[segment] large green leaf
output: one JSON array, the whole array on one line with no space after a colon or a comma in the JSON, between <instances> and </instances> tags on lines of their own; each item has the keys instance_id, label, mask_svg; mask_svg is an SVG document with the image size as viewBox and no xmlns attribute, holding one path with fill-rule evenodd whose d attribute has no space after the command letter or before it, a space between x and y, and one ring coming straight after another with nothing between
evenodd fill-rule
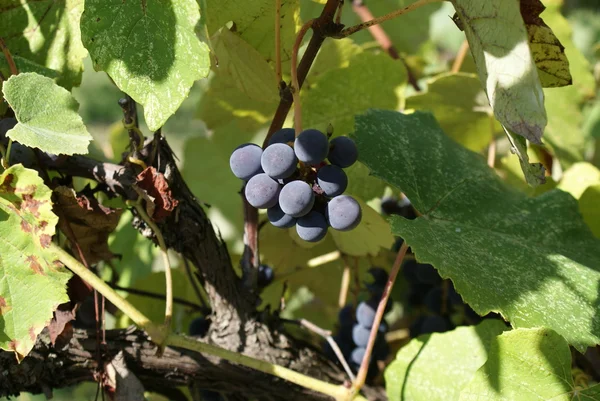
<instances>
[{"instance_id":1,"label":"large green leaf","mask_svg":"<svg viewBox=\"0 0 600 401\"><path fill-rule=\"evenodd\" d=\"M227 23L232 21L238 34L247 42L256 49L269 61L275 61L275 3L271 0L254 0L250 1L244 0L206 0L206 7L205 14L209 34L212 35ZM289 60L291 56L291 50L294 42L296 29L299 22L299 0L281 0L281 48L282 60Z\"/></svg>"},{"instance_id":2,"label":"large green leaf","mask_svg":"<svg viewBox=\"0 0 600 401\"><path fill-rule=\"evenodd\" d=\"M424 113L408 115L386 111L375 110L358 117L356 137L361 159L374 174L401 189L424 216L410 222L397 216L393 220L392 231L405 239L421 262L433 264L443 277L452 279L458 292L480 315L496 310L508 319L514 327L546 327L554 329L579 350L600 342L600 316L598 312L598 288L600 277L600 241L594 237L581 218L576 200L565 192L554 190L532 198L506 185L486 164L482 157L467 150L445 136L432 116Z\"/></svg>"},{"instance_id":3,"label":"large green leaf","mask_svg":"<svg viewBox=\"0 0 600 401\"><path fill-rule=\"evenodd\" d=\"M600 205L600 184L595 184L595 185L588 187L583 193L579 199L579 208L584 220L588 225L596 237L600 238L600 207L597 206Z\"/></svg>"},{"instance_id":4,"label":"large green leaf","mask_svg":"<svg viewBox=\"0 0 600 401\"><path fill-rule=\"evenodd\" d=\"M528 42L528 36L520 11L519 0L507 0L499 2L481 2L477 0L452 0L463 25L476 65L479 77L485 89L496 118L509 130L535 143L540 144L547 121L544 105L544 95Z\"/></svg>"},{"instance_id":5,"label":"large green leaf","mask_svg":"<svg viewBox=\"0 0 600 401\"><path fill-rule=\"evenodd\" d=\"M66 284L71 275L54 256L49 250L58 219L52 212L51 191L35 171L27 169L19 164L8 168L0 177L0 349L14 351L20 361L32 349L37 336L49 322L57 306L67 301Z\"/></svg>"},{"instance_id":6,"label":"large green leaf","mask_svg":"<svg viewBox=\"0 0 600 401\"><path fill-rule=\"evenodd\" d=\"M56 82L67 89L80 84L83 67L83 59L87 53L81 42L81 36L79 26L80 18L83 11L83 0L25 0L21 1L9 0L0 0L0 36L4 39L11 54L56 71L61 75ZM31 69L25 69L19 72L32 71ZM19 61L15 60L19 68Z\"/></svg>"},{"instance_id":7,"label":"large green leaf","mask_svg":"<svg viewBox=\"0 0 600 401\"><path fill-rule=\"evenodd\" d=\"M547 329L520 329L518 330L505 332L493 341L489 350L487 361L476 373L473 379L462 391L460 395L460 401L476 401L484 399L488 401L503 401L507 400L518 401L540 400L555 401L586 400L597 400L599 385L586 389L580 389L575 387L571 373L571 354L567 342L557 333Z\"/></svg>"},{"instance_id":8,"label":"large green leaf","mask_svg":"<svg viewBox=\"0 0 600 401\"><path fill-rule=\"evenodd\" d=\"M450 332L439 334L424 335L412 340L408 345L400 349L395 359L386 369L385 374L387 395L390 400L419 401L444 401L457 400L462 388L467 385L475 373L485 362L488 356L491 344L499 334L507 328L500 320L486 320L477 326L460 327Z\"/></svg>"},{"instance_id":9,"label":"large green leaf","mask_svg":"<svg viewBox=\"0 0 600 401\"><path fill-rule=\"evenodd\" d=\"M13 140L30 147L37 147L43 151L55 154L84 154L88 152L88 145L92 138L78 113L79 104L67 90L54 83L52 79L33 73L23 73L9 78L3 85L3 93L6 100L14 111L18 124L12 129L7 132L7 136Z\"/></svg>"},{"instance_id":10,"label":"large green leaf","mask_svg":"<svg viewBox=\"0 0 600 401\"><path fill-rule=\"evenodd\" d=\"M194 81L206 77L209 72L210 63L208 47L197 39L194 29L200 18L198 6L195 0L171 0L167 1L147 0L142 2L114 0L87 0L81 20L82 39L92 58L95 69L107 72L118 87L129 95L144 107L144 116L149 129L154 131L163 126L169 117L176 111L187 96Z\"/></svg>"},{"instance_id":11,"label":"large green leaf","mask_svg":"<svg viewBox=\"0 0 600 401\"><path fill-rule=\"evenodd\" d=\"M18 71L21 73L28 72L33 72L52 78L56 78L60 76L60 73L57 71L36 63L28 59L22 57L16 56L12 56ZM0 54L0 72L2 72L5 77L9 77L11 74L10 68L4 54Z\"/></svg>"},{"instance_id":12,"label":"large green leaf","mask_svg":"<svg viewBox=\"0 0 600 401\"><path fill-rule=\"evenodd\" d=\"M464 73L453 74L449 73L434 77L428 83L427 92L414 95L406 99L406 108L432 112L439 122L445 133L462 145L474 151L479 151L489 144L495 131L501 129L491 115L491 111L481 85L476 75Z\"/></svg>"}]
</instances>

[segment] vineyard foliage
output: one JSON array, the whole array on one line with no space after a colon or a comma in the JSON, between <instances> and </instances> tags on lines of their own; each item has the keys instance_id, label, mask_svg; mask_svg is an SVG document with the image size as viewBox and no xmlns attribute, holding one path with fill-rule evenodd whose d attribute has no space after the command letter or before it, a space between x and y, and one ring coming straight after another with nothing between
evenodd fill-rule
<instances>
[{"instance_id":1,"label":"vineyard foliage","mask_svg":"<svg viewBox=\"0 0 600 401\"><path fill-rule=\"evenodd\" d=\"M308 320L325 329L336 330L340 307L339 294L351 271L349 304L368 298L363 288L373 265L390 271L402 239L410 248L408 259L432 265L476 315L497 317L464 327L457 314L448 313L454 331L396 338L392 334L405 331L422 311L410 303L410 284L401 273L392 291L393 306L386 317L391 355L375 384L385 386L389 400L600 400L599 372L586 371L582 382L576 356L600 346L600 55L600 9L595 1L543 0L460 0L429 2L380 26L395 47L388 53L366 28L344 38L326 37L299 93L302 126L353 139L358 147L358 162L344 170L349 180L345 193L358 201L362 210L361 223L352 231L332 230L317 244L303 241L293 228L279 229L267 223L266 213L259 213L260 262L273 267L274 281L261 291L259 310L276 311L284 298L283 318ZM93 264L101 277L117 286L164 294L165 269L172 268L175 295L190 302L199 301L181 259L172 251L170 268L163 263L158 249L131 225L132 216L124 199L106 197L95 180L69 177L43 167L45 160L67 160L85 155L105 162L128 163L132 125L124 117L118 100L126 95L138 104L141 134L163 136L171 143L184 179L230 251L233 268L239 273L244 247L243 182L230 172L229 155L244 142L262 146L279 103L292 97L278 81L274 0L132 0L0 1L1 74L0 139L3 161L0 178L0 349L14 353L19 361L27 356L59 305L68 301L67 284L72 275L52 249L62 247ZM295 36L305 22L320 15L326 0L282 0L279 13L281 69L288 86ZM121 291L128 300L155 323L163 320L165 301ZM380 204L389 196L408 198L418 218L385 215ZM173 313L173 331L185 332L198 314L177 303ZM365 1L372 14L380 17L414 1ZM345 1L339 20L347 27L360 23L360 2ZM107 328L125 328L133 322L116 310L107 319ZM297 49L300 60L309 47L310 31ZM316 342L305 330L290 328L294 335ZM283 126L294 127L294 109Z\"/></svg>"}]
</instances>

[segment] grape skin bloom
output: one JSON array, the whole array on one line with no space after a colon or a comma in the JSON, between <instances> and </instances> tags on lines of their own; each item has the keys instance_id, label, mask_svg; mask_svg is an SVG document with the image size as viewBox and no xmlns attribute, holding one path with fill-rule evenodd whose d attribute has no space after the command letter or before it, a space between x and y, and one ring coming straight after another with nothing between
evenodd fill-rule
<instances>
[{"instance_id":1,"label":"grape skin bloom","mask_svg":"<svg viewBox=\"0 0 600 401\"><path fill-rule=\"evenodd\" d=\"M327 137L322 132L315 129L308 129L301 132L295 140L294 145L294 150L297 157L302 162L312 165L316 165L322 162L327 156L329 149L329 143Z\"/></svg>"},{"instance_id":2,"label":"grape skin bloom","mask_svg":"<svg viewBox=\"0 0 600 401\"><path fill-rule=\"evenodd\" d=\"M297 219L291 216L284 213L279 204L277 204L267 210L267 216L272 225L278 228L289 228L293 227L296 223Z\"/></svg>"},{"instance_id":3,"label":"grape skin bloom","mask_svg":"<svg viewBox=\"0 0 600 401\"><path fill-rule=\"evenodd\" d=\"M245 190L245 195L248 202L255 208L269 208L276 205L281 188L277 182L264 173L260 173L251 178L246 185Z\"/></svg>"},{"instance_id":4,"label":"grape skin bloom","mask_svg":"<svg viewBox=\"0 0 600 401\"><path fill-rule=\"evenodd\" d=\"M327 207L327 215L330 226L335 229L341 231L348 231L358 226L362 218L362 213L360 205L355 199L347 195L339 195L330 200Z\"/></svg>"},{"instance_id":5,"label":"grape skin bloom","mask_svg":"<svg viewBox=\"0 0 600 401\"><path fill-rule=\"evenodd\" d=\"M315 211L312 211L308 214L298 219L296 226L296 231L300 238L308 242L317 242L324 238L327 233L327 223L325 217L321 214Z\"/></svg>"},{"instance_id":6,"label":"grape skin bloom","mask_svg":"<svg viewBox=\"0 0 600 401\"><path fill-rule=\"evenodd\" d=\"M293 217L302 217L310 212L314 204L315 198L311 186L305 182L300 180L296 180L286 184L281 191L279 195L279 204L281 209L284 213Z\"/></svg>"},{"instance_id":7,"label":"grape skin bloom","mask_svg":"<svg viewBox=\"0 0 600 401\"><path fill-rule=\"evenodd\" d=\"M345 136L340 136L331 140L331 148L329 152L328 159L331 163L341 168L347 168L354 164L358 159L358 151L355 142L351 139Z\"/></svg>"},{"instance_id":8,"label":"grape skin bloom","mask_svg":"<svg viewBox=\"0 0 600 401\"><path fill-rule=\"evenodd\" d=\"M263 154L262 148L254 144L249 143L241 145L233 151L230 157L230 167L233 173L236 177L245 181L262 172L261 162L262 152Z\"/></svg>"},{"instance_id":9,"label":"grape skin bloom","mask_svg":"<svg viewBox=\"0 0 600 401\"><path fill-rule=\"evenodd\" d=\"M327 165L320 168L317 174L317 183L324 192L326 196L333 197L340 195L346 190L348 183L348 178L344 171L340 168L334 165Z\"/></svg>"},{"instance_id":10,"label":"grape skin bloom","mask_svg":"<svg viewBox=\"0 0 600 401\"><path fill-rule=\"evenodd\" d=\"M282 179L287 178L293 174L296 169L296 166L298 162L293 149L288 145L280 143L276 143L267 147L263 152L261 158L261 165L264 172L274 179Z\"/></svg>"},{"instance_id":11,"label":"grape skin bloom","mask_svg":"<svg viewBox=\"0 0 600 401\"><path fill-rule=\"evenodd\" d=\"M282 128L274 133L268 142L269 146L276 143L281 143L286 144L295 142L295 130L292 128Z\"/></svg>"}]
</instances>

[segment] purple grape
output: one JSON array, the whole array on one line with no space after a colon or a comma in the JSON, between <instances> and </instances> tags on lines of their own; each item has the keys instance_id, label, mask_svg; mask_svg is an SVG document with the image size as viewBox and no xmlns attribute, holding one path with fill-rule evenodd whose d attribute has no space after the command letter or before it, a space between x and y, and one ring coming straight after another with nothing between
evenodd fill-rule
<instances>
[{"instance_id":1,"label":"purple grape","mask_svg":"<svg viewBox=\"0 0 600 401\"><path fill-rule=\"evenodd\" d=\"M339 167L332 165L326 165L319 169L317 176L317 182L319 186L324 192L326 196L333 197L340 195L346 190L348 183L348 178L344 171Z\"/></svg>"},{"instance_id":2,"label":"purple grape","mask_svg":"<svg viewBox=\"0 0 600 401\"><path fill-rule=\"evenodd\" d=\"M279 195L279 205L284 213L293 217L301 217L308 214L311 210L314 204L315 198L314 194L310 185L303 181L299 180L295 180L286 184L281 191Z\"/></svg>"},{"instance_id":3,"label":"purple grape","mask_svg":"<svg viewBox=\"0 0 600 401\"><path fill-rule=\"evenodd\" d=\"M294 150L297 157L302 162L312 165L316 165L322 162L327 156L329 145L327 137L322 132L315 129L308 129L301 132L295 140L294 145Z\"/></svg>"},{"instance_id":4,"label":"purple grape","mask_svg":"<svg viewBox=\"0 0 600 401\"><path fill-rule=\"evenodd\" d=\"M269 146L276 143L282 143L287 144L295 142L295 130L292 128L283 128L275 132L269 140L268 143Z\"/></svg>"},{"instance_id":5,"label":"purple grape","mask_svg":"<svg viewBox=\"0 0 600 401\"><path fill-rule=\"evenodd\" d=\"M277 182L264 173L260 173L252 177L247 183L245 189L245 194L246 198L251 205L256 208L269 208L276 205L281 187Z\"/></svg>"},{"instance_id":6,"label":"purple grape","mask_svg":"<svg viewBox=\"0 0 600 401\"><path fill-rule=\"evenodd\" d=\"M258 269L258 274L257 283L259 288L263 288L269 285L274 279L274 272L272 268L270 266L261 264Z\"/></svg>"},{"instance_id":7,"label":"purple grape","mask_svg":"<svg viewBox=\"0 0 600 401\"><path fill-rule=\"evenodd\" d=\"M261 164L263 171L273 179L282 179L287 178L293 174L296 168L298 161L292 148L285 144L277 143L267 147L262 153Z\"/></svg>"},{"instance_id":8,"label":"purple grape","mask_svg":"<svg viewBox=\"0 0 600 401\"><path fill-rule=\"evenodd\" d=\"M370 336L370 329L365 327L360 324L355 324L352 330L352 338L355 344L360 347L366 347Z\"/></svg>"},{"instance_id":9,"label":"purple grape","mask_svg":"<svg viewBox=\"0 0 600 401\"><path fill-rule=\"evenodd\" d=\"M357 348L356 348L352 351L350 359L351 359L351 363L356 364L354 365L360 366L364 357L366 353L366 348L364 347L359 347Z\"/></svg>"},{"instance_id":10,"label":"purple grape","mask_svg":"<svg viewBox=\"0 0 600 401\"><path fill-rule=\"evenodd\" d=\"M327 207L327 215L330 226L335 229L341 231L349 231L359 225L362 217L362 213L360 205L355 199L347 195L339 195L330 200Z\"/></svg>"},{"instance_id":11,"label":"purple grape","mask_svg":"<svg viewBox=\"0 0 600 401\"><path fill-rule=\"evenodd\" d=\"M378 301L374 299L369 299L368 301L364 301L359 304L356 311L356 318L358 323L364 327L369 328L373 326L378 305Z\"/></svg>"},{"instance_id":12,"label":"purple grape","mask_svg":"<svg viewBox=\"0 0 600 401\"><path fill-rule=\"evenodd\" d=\"M234 150L230 157L230 167L233 173L236 177L246 181L262 171L261 164L262 148L254 144L248 143L240 146Z\"/></svg>"},{"instance_id":13,"label":"purple grape","mask_svg":"<svg viewBox=\"0 0 600 401\"><path fill-rule=\"evenodd\" d=\"M299 236L302 239L309 242L317 242L324 238L327 233L327 221L323 215L315 211L311 211L310 213L302 217L297 220L296 229Z\"/></svg>"},{"instance_id":14,"label":"purple grape","mask_svg":"<svg viewBox=\"0 0 600 401\"><path fill-rule=\"evenodd\" d=\"M328 159L331 163L339 167L344 168L350 167L352 165L358 160L358 151L355 142L351 139L345 136L340 136L331 140L330 149Z\"/></svg>"},{"instance_id":15,"label":"purple grape","mask_svg":"<svg viewBox=\"0 0 600 401\"><path fill-rule=\"evenodd\" d=\"M278 228L289 228L293 227L296 223L296 218L288 215L283 212L278 204L266 210L267 211L267 216L272 225Z\"/></svg>"}]
</instances>

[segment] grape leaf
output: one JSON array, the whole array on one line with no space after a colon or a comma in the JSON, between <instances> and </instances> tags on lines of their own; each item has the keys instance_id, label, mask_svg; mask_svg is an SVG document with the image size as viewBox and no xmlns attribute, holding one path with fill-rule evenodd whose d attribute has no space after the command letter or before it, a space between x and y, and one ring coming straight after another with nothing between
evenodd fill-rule
<instances>
[{"instance_id":1,"label":"grape leaf","mask_svg":"<svg viewBox=\"0 0 600 401\"><path fill-rule=\"evenodd\" d=\"M477 370L485 363L491 344L497 336L507 329L501 321L494 319L489 319L476 326L459 327L453 331L420 336L412 341L398 352L395 359L386 369L385 374L387 395L390 400L421 401L436 401L457 400L462 388L467 385Z\"/></svg>"},{"instance_id":2,"label":"grape leaf","mask_svg":"<svg viewBox=\"0 0 600 401\"><path fill-rule=\"evenodd\" d=\"M569 69L569 62L564 51L564 47L548 25L544 21L539 15L546 9L540 0L520 0L520 4L521 14L525 23L529 40L529 44L538 72L541 83L543 87L558 87L572 84L572 78Z\"/></svg>"},{"instance_id":3,"label":"grape leaf","mask_svg":"<svg viewBox=\"0 0 600 401\"><path fill-rule=\"evenodd\" d=\"M275 26L275 3L270 0L255 0L251 1L243 0L206 0L206 18L208 31L211 36L227 23L231 21L235 24L237 34L262 54L267 61L275 61ZM281 0L281 51L282 61L290 60L292 47L294 42L296 29L299 23L298 13L299 9L299 0Z\"/></svg>"},{"instance_id":4,"label":"grape leaf","mask_svg":"<svg viewBox=\"0 0 600 401\"><path fill-rule=\"evenodd\" d=\"M83 46L79 27L80 19L84 6L83 0L66 0L62 1L46 0L25 0L18 2L11 0L0 0L0 36L4 38L6 44L19 68L19 59L25 59L42 66L57 71L59 75L57 83L67 89L80 85L83 68L83 59L88 53ZM29 69L19 69L20 73L30 71L43 73L44 72Z\"/></svg>"},{"instance_id":5,"label":"grape leaf","mask_svg":"<svg viewBox=\"0 0 600 401\"><path fill-rule=\"evenodd\" d=\"M574 198L579 199L584 192L588 187L596 184L600 184L600 170L590 163L585 162L581 162L573 165L567 170L563 174L562 178L558 186L558 188L571 194Z\"/></svg>"},{"instance_id":6,"label":"grape leaf","mask_svg":"<svg viewBox=\"0 0 600 401\"><path fill-rule=\"evenodd\" d=\"M60 76L60 74L58 71L51 69L27 59L22 57L16 56L12 56L18 71L21 73L28 72L33 72L52 78L56 78ZM0 72L2 72L5 77L9 77L11 74L9 66L7 61L4 55L0 53Z\"/></svg>"},{"instance_id":7,"label":"grape leaf","mask_svg":"<svg viewBox=\"0 0 600 401\"><path fill-rule=\"evenodd\" d=\"M240 91L254 101L267 102L279 102L278 85L275 73L268 63L264 59L258 51L251 46L239 36L233 33L228 29L222 28L212 41L219 64L216 68L228 81L234 82Z\"/></svg>"},{"instance_id":8,"label":"grape leaf","mask_svg":"<svg viewBox=\"0 0 600 401\"><path fill-rule=\"evenodd\" d=\"M167 120L178 108L188 95L193 82L208 75L210 66L209 51L208 47L197 39L194 29L200 17L197 3L192 0L172 0L166 3L156 0L149 0L141 2L124 2L120 0L87 0L81 20L82 39L91 56L95 71L106 71L118 87L144 107L144 117L149 129L154 131L163 126Z\"/></svg>"},{"instance_id":9,"label":"grape leaf","mask_svg":"<svg viewBox=\"0 0 600 401\"><path fill-rule=\"evenodd\" d=\"M32 348L37 336L52 318L54 310L62 303L67 302L66 284L71 275L55 257L49 249L58 219L52 212L51 191L34 170L29 170L19 164L11 167L0 175L0 250L0 348L9 351L14 351L18 360L22 360Z\"/></svg>"},{"instance_id":10,"label":"grape leaf","mask_svg":"<svg viewBox=\"0 0 600 401\"><path fill-rule=\"evenodd\" d=\"M527 32L520 13L519 2L515 0L496 2L481 2L477 0L452 0L461 21L475 61L479 77L485 89L496 118L509 130L537 144L541 144L541 140L547 120L544 104L544 94L529 46Z\"/></svg>"},{"instance_id":11,"label":"grape leaf","mask_svg":"<svg viewBox=\"0 0 600 401\"><path fill-rule=\"evenodd\" d=\"M53 154L84 154L88 152L88 145L92 138L78 113L79 104L67 90L54 83L52 79L33 73L24 73L11 77L3 84L3 93L6 100L14 111L18 124L12 129L7 132L7 136L13 140L30 147L34 147Z\"/></svg>"},{"instance_id":12,"label":"grape leaf","mask_svg":"<svg viewBox=\"0 0 600 401\"><path fill-rule=\"evenodd\" d=\"M472 401L484 399L491 401L509 400L518 401L532 400L563 401L578 399L595 399L600 385L594 386L588 389L582 390L575 387L571 373L571 353L567 343L562 337L551 330L538 328L536 329L522 329L506 332L497 337L492 343L488 353L487 361L475 374L473 379L462 391L460 395L460 401Z\"/></svg>"},{"instance_id":13,"label":"grape leaf","mask_svg":"<svg viewBox=\"0 0 600 401\"><path fill-rule=\"evenodd\" d=\"M473 74L461 73L456 74L449 73L439 75L428 81L427 92L414 95L406 99L406 108L432 112L440 124L446 134L464 146L475 151L479 151L489 144L492 138L493 132L501 129L490 114L489 105L477 76Z\"/></svg>"},{"instance_id":14,"label":"grape leaf","mask_svg":"<svg viewBox=\"0 0 600 401\"><path fill-rule=\"evenodd\" d=\"M595 185L588 187L583 193L579 199L579 208L584 220L588 225L596 237L600 238L600 208L597 206L600 205L600 184L595 184Z\"/></svg>"},{"instance_id":15,"label":"grape leaf","mask_svg":"<svg viewBox=\"0 0 600 401\"><path fill-rule=\"evenodd\" d=\"M423 216L411 221L396 217L392 221L392 231L406 240L420 261L433 264L444 278L451 278L457 290L474 310L483 316L491 311L501 313L515 327L547 327L555 330L580 350L600 342L600 316L597 312L597 288L600 277L600 241L594 237L581 218L576 201L568 193L553 189L533 199L503 183L493 170L488 167L482 157L465 149L445 136L432 116L421 112L409 115L376 109L358 117L356 137L361 161L368 166L373 174L400 188Z\"/></svg>"}]
</instances>

